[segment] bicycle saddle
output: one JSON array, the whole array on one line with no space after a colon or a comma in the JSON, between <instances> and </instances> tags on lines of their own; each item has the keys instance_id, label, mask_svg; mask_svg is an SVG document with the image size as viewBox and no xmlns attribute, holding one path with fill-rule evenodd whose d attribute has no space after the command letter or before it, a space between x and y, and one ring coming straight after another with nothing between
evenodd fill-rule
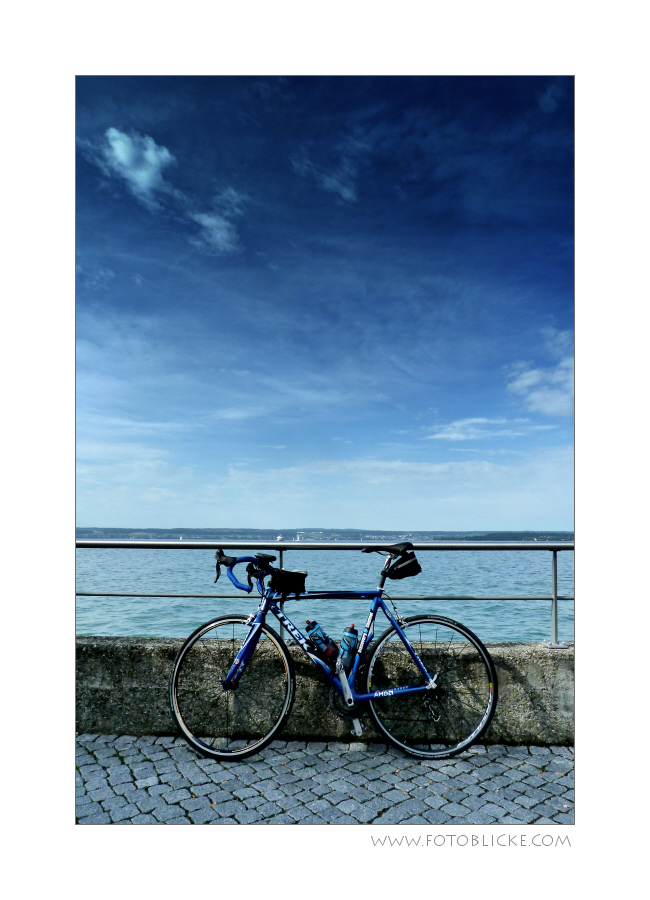
<instances>
[{"instance_id":1,"label":"bicycle saddle","mask_svg":"<svg viewBox=\"0 0 650 900\"><path fill-rule=\"evenodd\" d=\"M276 560L276 556L264 553L256 553L255 556L261 562L271 562Z\"/></svg>"},{"instance_id":2,"label":"bicycle saddle","mask_svg":"<svg viewBox=\"0 0 650 900\"><path fill-rule=\"evenodd\" d=\"M390 545L375 547L362 548L362 552L367 553L378 551L387 552L399 556L404 555L408 552L413 550L413 546L411 542L402 542Z\"/></svg>"}]
</instances>

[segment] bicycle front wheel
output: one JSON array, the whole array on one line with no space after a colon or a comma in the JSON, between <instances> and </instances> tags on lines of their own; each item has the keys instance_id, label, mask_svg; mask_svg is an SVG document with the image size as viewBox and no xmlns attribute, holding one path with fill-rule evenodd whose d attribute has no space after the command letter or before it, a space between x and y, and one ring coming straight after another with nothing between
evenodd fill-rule
<instances>
[{"instance_id":1,"label":"bicycle front wheel","mask_svg":"<svg viewBox=\"0 0 650 900\"><path fill-rule=\"evenodd\" d=\"M203 756L221 760L243 758L257 752L270 743L280 730L290 713L295 693L295 679L293 662L285 644L272 628L262 625L259 640L235 689L224 690L223 683L250 629L247 617L240 615L226 615L212 620L199 627L182 646L175 660L171 683L171 707L174 718L187 742Z\"/></svg>"},{"instance_id":2,"label":"bicycle front wheel","mask_svg":"<svg viewBox=\"0 0 650 900\"><path fill-rule=\"evenodd\" d=\"M368 664L366 692L383 691L385 695L369 701L369 710L378 730L392 743L411 755L431 759L451 757L466 749L482 735L490 724L497 703L497 677L493 661L483 644L468 628L450 619L433 615L421 615L406 618L401 628L436 685L416 692L392 693L399 688L423 686L427 683L395 628L391 626L377 640Z\"/></svg>"}]
</instances>

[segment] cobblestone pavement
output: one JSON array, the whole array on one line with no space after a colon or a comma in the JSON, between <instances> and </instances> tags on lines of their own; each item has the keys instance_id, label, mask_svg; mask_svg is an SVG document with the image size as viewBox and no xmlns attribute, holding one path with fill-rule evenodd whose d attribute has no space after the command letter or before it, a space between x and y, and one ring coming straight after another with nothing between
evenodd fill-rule
<instances>
[{"instance_id":1,"label":"cobblestone pavement","mask_svg":"<svg viewBox=\"0 0 650 900\"><path fill-rule=\"evenodd\" d=\"M572 748L477 746L450 760L420 761L384 745L277 741L257 755L235 763L221 763L198 757L179 737L143 737L85 734L77 737L76 782L76 815L78 824L422 824L574 824L574 753Z\"/></svg>"}]
</instances>

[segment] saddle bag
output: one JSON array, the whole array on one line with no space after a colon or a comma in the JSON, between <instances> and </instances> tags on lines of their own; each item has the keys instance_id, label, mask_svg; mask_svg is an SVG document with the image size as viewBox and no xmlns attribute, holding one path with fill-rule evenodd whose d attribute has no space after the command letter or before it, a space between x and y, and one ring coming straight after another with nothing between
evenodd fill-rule
<instances>
[{"instance_id":1,"label":"saddle bag","mask_svg":"<svg viewBox=\"0 0 650 900\"><path fill-rule=\"evenodd\" d=\"M294 593L297 599L298 595L305 592L305 582L308 572L292 571L273 568L271 571L271 577L269 581L269 587L276 593L281 594L283 600Z\"/></svg>"},{"instance_id":2,"label":"saddle bag","mask_svg":"<svg viewBox=\"0 0 650 900\"><path fill-rule=\"evenodd\" d=\"M410 551L402 555L395 560L386 571L386 576L391 579L397 580L417 575L422 571L414 552Z\"/></svg>"}]
</instances>

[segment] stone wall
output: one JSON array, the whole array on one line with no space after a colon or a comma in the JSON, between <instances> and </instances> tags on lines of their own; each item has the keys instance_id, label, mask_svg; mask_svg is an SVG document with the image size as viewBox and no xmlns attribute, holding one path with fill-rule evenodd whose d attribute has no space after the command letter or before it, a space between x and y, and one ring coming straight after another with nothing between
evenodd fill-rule
<instances>
[{"instance_id":1,"label":"stone wall","mask_svg":"<svg viewBox=\"0 0 650 900\"><path fill-rule=\"evenodd\" d=\"M115 637L77 637L76 674L76 724L78 733L165 735L178 733L169 708L169 680L174 659L182 639ZM524 745L572 745L574 740L574 648L553 651L539 643L505 643L487 645L498 672L499 696L496 714L483 740L489 743ZM291 715L280 736L286 740L350 740L350 725L337 717L329 707L328 698L329 687L300 650L291 647L297 675L296 698ZM379 740L368 715L362 715L363 741Z\"/></svg>"}]
</instances>

